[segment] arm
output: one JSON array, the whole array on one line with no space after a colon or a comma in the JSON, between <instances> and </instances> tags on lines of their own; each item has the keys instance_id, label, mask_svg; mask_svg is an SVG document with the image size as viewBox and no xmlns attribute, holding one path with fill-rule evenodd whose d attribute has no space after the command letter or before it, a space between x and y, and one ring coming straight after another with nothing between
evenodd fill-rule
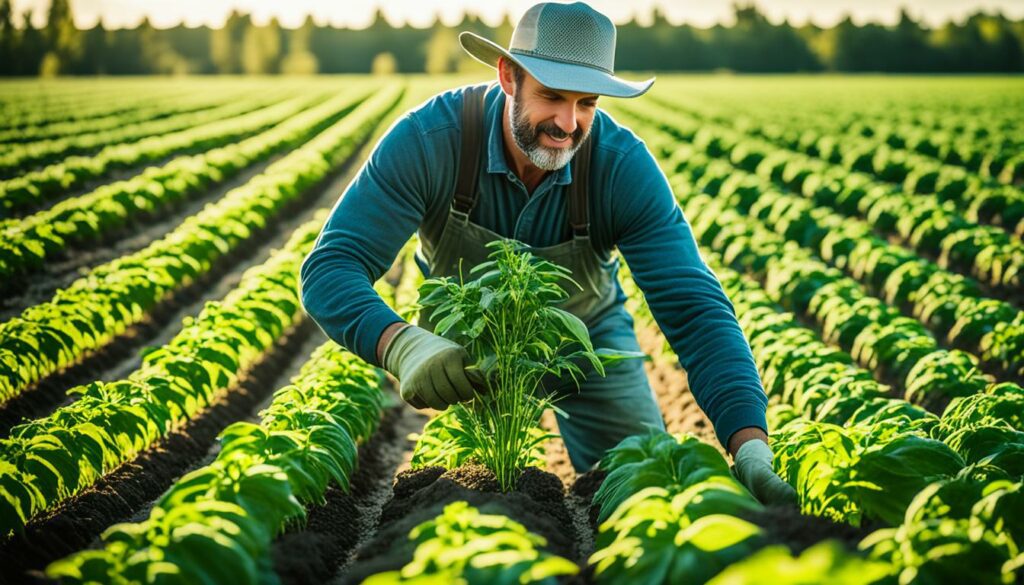
<instances>
[{"instance_id":1,"label":"arm","mask_svg":"<svg viewBox=\"0 0 1024 585\"><path fill-rule=\"evenodd\" d=\"M698 404L712 421L720 443L733 453L750 438L767 438L766 410L767 402L750 348L737 321L734 309L715 276L700 257L691 229L675 200L667 180L648 150L641 142L634 146L619 163L612 176L613 192L620 195L613 203L613 236L638 285L643 292L655 319L687 372L691 389Z\"/></svg>"},{"instance_id":2,"label":"arm","mask_svg":"<svg viewBox=\"0 0 1024 585\"><path fill-rule=\"evenodd\" d=\"M312 250L303 263L300 274L301 296L304 308L326 335L373 365L382 365L378 348L383 334L392 324L405 323L380 297L371 285L384 274L394 260L401 248L422 221L431 192L427 172L430 166L415 119L407 115L396 121L382 139L335 206Z\"/></svg>"},{"instance_id":3,"label":"arm","mask_svg":"<svg viewBox=\"0 0 1024 585\"><path fill-rule=\"evenodd\" d=\"M616 234L619 247L650 307L652 313L687 372L691 390L698 404L711 419L720 442L734 457L736 476L761 503L791 505L797 504L797 492L775 474L772 467L773 455L768 444L766 417L767 400L749 345L737 321L734 309L715 276L700 257L692 232L674 198L667 180L644 145L640 144L632 149L618 169L614 193L629 194L613 217L622 220Z\"/></svg>"}]
</instances>

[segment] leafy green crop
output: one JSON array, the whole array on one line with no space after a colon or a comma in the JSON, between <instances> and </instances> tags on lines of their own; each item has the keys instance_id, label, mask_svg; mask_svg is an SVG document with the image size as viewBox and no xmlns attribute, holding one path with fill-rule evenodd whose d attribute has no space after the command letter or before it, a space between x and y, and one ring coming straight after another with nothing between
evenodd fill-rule
<instances>
[{"instance_id":1,"label":"leafy green crop","mask_svg":"<svg viewBox=\"0 0 1024 585\"><path fill-rule=\"evenodd\" d=\"M265 172L248 183L228 192L223 198L193 216L163 238L137 252L100 265L56 294L51 301L30 307L18 317L0 325L0 403L16 396L47 376L75 364L105 346L131 326L143 320L147 312L177 290L209 272L216 261L248 239L288 203L324 177L351 152L397 102L405 88L397 84L376 94L347 116L292 153L268 167ZM313 120L296 117L297 128L291 124L281 124L282 133L294 141L304 125L322 121L323 112L312 111ZM277 142L249 146L261 151ZM341 102L328 101L330 108L343 107ZM353 98L341 96L342 102L349 103Z\"/></svg>"},{"instance_id":2,"label":"leafy green crop","mask_svg":"<svg viewBox=\"0 0 1024 585\"><path fill-rule=\"evenodd\" d=\"M290 385L278 390L258 425L246 422L233 423L220 434L221 448L213 463L187 474L159 499L144 522L114 525L103 534L104 548L80 552L49 565L47 575L67 583L111 582L221 583L258 584L278 581L271 565L270 545L274 537L287 525L305 518L304 504L322 503L329 483L347 490L356 463L357 443L365 442L376 430L384 406L383 374L331 342L317 349Z\"/></svg>"},{"instance_id":3,"label":"leafy green crop","mask_svg":"<svg viewBox=\"0 0 1024 585\"><path fill-rule=\"evenodd\" d=\"M556 578L577 574L579 569L575 563L542 550L546 543L544 538L528 531L524 526L506 516L495 514L484 514L464 501L457 501L446 506L442 514L415 527L408 536L416 546L413 559L400 570L377 574L364 581L365 585L412 584L518 585L523 584L552 585L559 582Z\"/></svg>"},{"instance_id":4,"label":"leafy green crop","mask_svg":"<svg viewBox=\"0 0 1024 585\"><path fill-rule=\"evenodd\" d=\"M594 583L626 583L648 585L683 583L704 583L727 566L748 556L762 545L760 528L734 515L756 506L746 491L734 483L723 483L712 480L697 483L675 494L663 488L655 487L644 488L623 501L600 527L589 563L594 566Z\"/></svg>"},{"instance_id":5,"label":"leafy green crop","mask_svg":"<svg viewBox=\"0 0 1024 585\"><path fill-rule=\"evenodd\" d=\"M268 261L245 272L238 286L222 300L209 302L197 317L186 317L182 330L168 343L145 354L141 367L122 381L96 382L72 390L80 398L46 417L13 427L9 437L0 440L0 530L0 536L21 530L28 520L93 484L96 480L131 459L204 408L235 384L239 376L249 369L299 317L298 268L318 234L326 213L322 213L297 229L282 250L276 252Z\"/></svg>"},{"instance_id":6,"label":"leafy green crop","mask_svg":"<svg viewBox=\"0 0 1024 585\"><path fill-rule=\"evenodd\" d=\"M729 489L746 494L743 499L744 509L755 509L759 507L756 503L732 477L727 463L714 448L691 435L686 435L678 438L660 431L652 431L647 434L628 437L608 451L600 463L600 468L609 472L601 487L595 495L593 503L600 506L599 520L603 521L611 516L625 500L644 489L652 487L662 488L672 493L681 492L697 484L710 482L723 485L722 489Z\"/></svg>"},{"instance_id":7,"label":"leafy green crop","mask_svg":"<svg viewBox=\"0 0 1024 585\"><path fill-rule=\"evenodd\" d=\"M464 283L451 277L429 279L420 286L420 304L435 324L435 333L466 346L474 363L472 367L486 389L469 404L451 406L459 425L448 432L461 449L471 450L471 456L494 472L503 490L513 489L522 469L534 462L536 449L549 435L535 432L543 412L552 402L552 397L541 395L541 380L544 375L568 376L578 383L584 374L583 365L588 363L598 375L604 375L604 364L642 355L593 349L587 328L579 318L555 305L569 296L560 283L567 282L578 287L567 269L520 250L520 244L510 240L498 240L487 245L492 250L487 261L473 268L476 279ZM440 455L453 461L461 460L461 456Z\"/></svg>"},{"instance_id":8,"label":"leafy green crop","mask_svg":"<svg viewBox=\"0 0 1024 585\"><path fill-rule=\"evenodd\" d=\"M818 585L826 583L833 585L869 585L878 583L890 573L890 564L875 561L865 560L846 551L838 542L829 540L820 543L806 550L795 558L785 546L767 547L749 557L731 565L709 582L708 585L756 585L764 583L775 585Z\"/></svg>"},{"instance_id":9,"label":"leafy green crop","mask_svg":"<svg viewBox=\"0 0 1024 585\"><path fill-rule=\"evenodd\" d=\"M954 479L935 483L920 491L908 508L903 523L896 528L880 529L864 539L860 546L874 559L884 560L892 565L893 582L932 584L959 582L986 584L1007 584L1015 582L1015 574L1024 567L1024 556L1021 545L1024 540L1021 521L1024 513L1024 499L1021 495L1021 484L1000 481L980 485L966 473Z\"/></svg>"},{"instance_id":10,"label":"leafy green crop","mask_svg":"<svg viewBox=\"0 0 1024 585\"><path fill-rule=\"evenodd\" d=\"M772 437L777 472L796 488L804 512L858 525L865 516L896 525L902 520L905 510L919 491L933 481L954 476L964 467L964 461L955 451L942 442L915 435L914 430L898 418L872 424L846 427L797 419L774 431Z\"/></svg>"}]
</instances>

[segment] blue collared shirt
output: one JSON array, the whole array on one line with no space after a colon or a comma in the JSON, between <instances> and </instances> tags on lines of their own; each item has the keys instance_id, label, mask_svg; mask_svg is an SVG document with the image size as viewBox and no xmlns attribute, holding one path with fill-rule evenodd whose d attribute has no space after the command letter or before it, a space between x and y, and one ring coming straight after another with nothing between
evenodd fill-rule
<instances>
[{"instance_id":1,"label":"blue collared shirt","mask_svg":"<svg viewBox=\"0 0 1024 585\"><path fill-rule=\"evenodd\" d=\"M765 413L767 402L750 348L738 324L733 307L712 271L701 259L690 227L677 204L667 179L642 140L599 108L591 129L592 150L590 196L591 239L598 254L606 260L616 247L628 265L654 316L684 368L695 399L709 417L723 446L735 431L748 426L767 429ZM376 366L376 346L383 329L401 319L371 287L386 271L415 230L435 242L444 226L455 186L460 146L460 117L464 88L456 88L433 97L394 122L337 203L301 270L302 301L306 311L330 338ZM478 201L470 220L499 234L535 246L551 246L571 238L564 199L571 179L571 164L547 174L531 195L506 162L501 121L506 96L497 84L486 93L484 134L487 147L487 172L480 173ZM617 303L626 299L619 287Z\"/></svg>"}]
</instances>

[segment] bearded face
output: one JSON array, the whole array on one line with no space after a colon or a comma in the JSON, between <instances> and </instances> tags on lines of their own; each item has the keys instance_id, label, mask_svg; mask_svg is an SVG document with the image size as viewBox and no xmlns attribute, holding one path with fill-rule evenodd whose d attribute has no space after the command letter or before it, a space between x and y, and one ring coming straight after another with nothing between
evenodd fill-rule
<instances>
[{"instance_id":1,"label":"bearded face","mask_svg":"<svg viewBox=\"0 0 1024 585\"><path fill-rule=\"evenodd\" d=\"M576 128L571 134L565 132L550 119L539 122L535 125L530 122L530 111L524 104L524 91L522 79L517 77L512 103L508 110L511 132L517 146L534 165L541 169L548 171L558 170L568 163L589 135L591 125L589 123L585 131L582 125L577 123ZM562 142L563 146L559 147L542 144L543 135L555 143Z\"/></svg>"}]
</instances>

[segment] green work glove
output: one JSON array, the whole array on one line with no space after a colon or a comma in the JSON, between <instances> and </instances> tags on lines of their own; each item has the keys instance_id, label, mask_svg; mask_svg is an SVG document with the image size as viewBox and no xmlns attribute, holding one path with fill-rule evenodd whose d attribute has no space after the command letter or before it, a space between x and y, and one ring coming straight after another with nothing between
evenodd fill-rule
<instances>
[{"instance_id":1,"label":"green work glove","mask_svg":"<svg viewBox=\"0 0 1024 585\"><path fill-rule=\"evenodd\" d=\"M405 401L417 408L429 407L442 410L453 404L475 398L474 386L464 369L470 358L463 346L432 333L418 326L410 325L400 330L389 342L383 354L384 368L400 380L400 394Z\"/></svg>"},{"instance_id":2,"label":"green work glove","mask_svg":"<svg viewBox=\"0 0 1024 585\"><path fill-rule=\"evenodd\" d=\"M736 476L761 503L766 505L781 504L797 505L797 495L794 489L777 475L772 468L773 454L768 444L761 440L753 439L745 442L739 447L734 458Z\"/></svg>"}]
</instances>

